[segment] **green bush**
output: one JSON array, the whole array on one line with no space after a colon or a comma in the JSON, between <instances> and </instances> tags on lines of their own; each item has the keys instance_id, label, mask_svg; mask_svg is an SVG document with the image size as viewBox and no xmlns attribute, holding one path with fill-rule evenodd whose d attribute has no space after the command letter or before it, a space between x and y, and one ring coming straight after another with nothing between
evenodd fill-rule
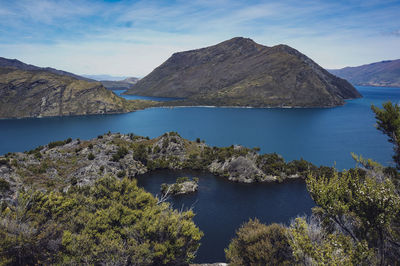
<instances>
[{"instance_id":1,"label":"green bush","mask_svg":"<svg viewBox=\"0 0 400 266\"><path fill-rule=\"evenodd\" d=\"M105 177L98 180L94 185L85 187L71 187L67 193L54 192L44 193L39 191L21 192L17 201L17 205L2 210L0 217L3 221L0 225L0 260L3 264L16 265L56 264L69 265L187 265L194 259L202 234L192 221L194 215L192 211L180 212L171 209L167 203L157 204L157 200L150 194L138 187L135 180L124 179L120 181L110 177Z\"/></svg>"},{"instance_id":2,"label":"green bush","mask_svg":"<svg viewBox=\"0 0 400 266\"><path fill-rule=\"evenodd\" d=\"M117 162L121 159L125 157L129 152L127 148L123 146L119 146L116 153L117 154L113 154L112 159L112 161Z\"/></svg>"},{"instance_id":3,"label":"green bush","mask_svg":"<svg viewBox=\"0 0 400 266\"><path fill-rule=\"evenodd\" d=\"M126 172L122 170L117 172L117 176L118 178L122 178L126 176Z\"/></svg>"},{"instance_id":4,"label":"green bush","mask_svg":"<svg viewBox=\"0 0 400 266\"><path fill-rule=\"evenodd\" d=\"M236 233L236 237L232 239L227 249L225 249L226 258L230 263L230 265L289 265L293 264L294 260L287 236L287 228L277 224L266 225L259 222L257 219L253 220L250 219L247 223L243 224Z\"/></svg>"},{"instance_id":5,"label":"green bush","mask_svg":"<svg viewBox=\"0 0 400 266\"><path fill-rule=\"evenodd\" d=\"M0 178L0 190L1 192L8 191L10 188L10 186L9 182L2 178Z\"/></svg>"},{"instance_id":6,"label":"green bush","mask_svg":"<svg viewBox=\"0 0 400 266\"><path fill-rule=\"evenodd\" d=\"M5 159L0 159L0 166L4 165L8 166L9 165L9 161L8 158L3 158Z\"/></svg>"},{"instance_id":7,"label":"green bush","mask_svg":"<svg viewBox=\"0 0 400 266\"><path fill-rule=\"evenodd\" d=\"M94 154L93 153L89 153L88 156L88 160L94 160L95 158Z\"/></svg>"},{"instance_id":8,"label":"green bush","mask_svg":"<svg viewBox=\"0 0 400 266\"><path fill-rule=\"evenodd\" d=\"M51 142L48 144L48 148L51 149L55 147L64 145L65 143L65 141L53 141L55 142Z\"/></svg>"}]
</instances>

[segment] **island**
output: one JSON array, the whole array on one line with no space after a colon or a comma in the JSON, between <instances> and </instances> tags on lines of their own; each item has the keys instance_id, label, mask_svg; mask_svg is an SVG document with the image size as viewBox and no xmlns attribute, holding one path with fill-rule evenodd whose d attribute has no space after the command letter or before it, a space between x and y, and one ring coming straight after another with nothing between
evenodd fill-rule
<instances>
[{"instance_id":1,"label":"island","mask_svg":"<svg viewBox=\"0 0 400 266\"><path fill-rule=\"evenodd\" d=\"M146 96L184 98L178 101L170 101L165 105L179 106L183 105L212 106L278 107L330 107L343 105L346 99L360 98L361 94L348 82L331 74L302 53L286 45L278 45L271 47L261 45L248 38L236 37L213 46L189 51L175 53L165 62L135 84L124 93Z\"/></svg>"},{"instance_id":2,"label":"island","mask_svg":"<svg viewBox=\"0 0 400 266\"><path fill-rule=\"evenodd\" d=\"M195 192L198 190L198 183L199 179L195 177L195 178L191 179L188 177L179 177L181 178L177 178L176 182L173 184L169 184L163 183L161 186L161 191L162 195L166 196L169 195L176 195L187 194Z\"/></svg>"}]
</instances>

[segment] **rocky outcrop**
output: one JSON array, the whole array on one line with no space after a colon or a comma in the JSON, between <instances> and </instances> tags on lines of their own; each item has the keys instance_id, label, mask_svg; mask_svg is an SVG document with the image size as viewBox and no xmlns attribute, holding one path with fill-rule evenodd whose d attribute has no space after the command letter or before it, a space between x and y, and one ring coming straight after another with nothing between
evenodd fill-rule
<instances>
[{"instance_id":1,"label":"rocky outcrop","mask_svg":"<svg viewBox=\"0 0 400 266\"><path fill-rule=\"evenodd\" d=\"M18 190L22 188L32 188L38 190L57 189L66 191L72 186L91 185L99 178L105 175L112 175L121 178L126 176L132 178L138 175L157 169L182 169L207 170L214 174L236 182L270 182L281 181L291 178L305 178L310 171L316 172L320 170L310 163L303 160L287 163L279 156L275 154L258 154L257 149L251 149L240 146L222 147L224 148L210 147L203 143L191 141L184 139L175 132L170 132L154 139L145 138L131 134L126 135L117 133L101 135L94 139L85 141L68 139L63 141L56 141L27 152L10 153L0 157L0 198L7 200L14 199ZM176 192L181 193L191 192L197 190L197 180L180 180Z\"/></svg>"},{"instance_id":2,"label":"rocky outcrop","mask_svg":"<svg viewBox=\"0 0 400 266\"><path fill-rule=\"evenodd\" d=\"M329 107L343 105L345 99L362 97L357 90L348 82L331 74L302 53L286 45L280 45L269 47L258 44L250 39L238 37L213 46L200 49L176 53L148 75L136 83L126 94L134 94L148 96L185 98L184 100L168 102L164 105L204 105L227 106L278 107Z\"/></svg>"},{"instance_id":3,"label":"rocky outcrop","mask_svg":"<svg viewBox=\"0 0 400 266\"><path fill-rule=\"evenodd\" d=\"M191 181L189 178L182 177L177 179L176 183L172 184L165 184L165 183L161 185L161 192L164 196L167 195L177 195L193 193L197 191L198 189L198 179L194 177Z\"/></svg>"},{"instance_id":4,"label":"rocky outcrop","mask_svg":"<svg viewBox=\"0 0 400 266\"><path fill-rule=\"evenodd\" d=\"M88 82L83 80L79 80L69 76L55 74L41 70L20 70L13 68L4 68L0 67L0 118L42 117L55 116L83 115L100 114L123 113L156 105L156 102L148 101L129 101L117 96L112 92L103 87L99 82Z\"/></svg>"}]
</instances>

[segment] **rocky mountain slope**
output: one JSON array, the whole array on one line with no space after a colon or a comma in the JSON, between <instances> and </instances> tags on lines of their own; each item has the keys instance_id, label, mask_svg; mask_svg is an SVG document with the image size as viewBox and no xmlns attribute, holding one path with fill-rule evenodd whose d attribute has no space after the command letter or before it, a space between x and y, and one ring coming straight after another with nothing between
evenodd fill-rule
<instances>
[{"instance_id":1,"label":"rocky mountain slope","mask_svg":"<svg viewBox=\"0 0 400 266\"><path fill-rule=\"evenodd\" d=\"M206 105L229 106L278 107L327 107L343 105L345 99L361 97L358 91L348 82L331 74L307 57L291 47L284 45L269 47L258 44L250 39L238 37L210 47L173 54L169 59L132 87L126 94L133 94L149 96L187 98L185 100L176 102L168 102L173 105Z\"/></svg>"},{"instance_id":2,"label":"rocky mountain slope","mask_svg":"<svg viewBox=\"0 0 400 266\"><path fill-rule=\"evenodd\" d=\"M120 113L127 112L155 105L155 102L145 101L129 101L117 96L112 92L103 87L100 82L90 82L78 79L68 76L55 74L43 69L35 70L23 70L7 67L0 67L0 118L42 117L49 116L59 116L78 115L99 114Z\"/></svg>"},{"instance_id":3,"label":"rocky mountain slope","mask_svg":"<svg viewBox=\"0 0 400 266\"><path fill-rule=\"evenodd\" d=\"M378 62L355 67L347 67L340 69L328 70L333 74L345 79L355 85L378 86L400 87L400 59L396 60L391 60Z\"/></svg>"},{"instance_id":4,"label":"rocky mountain slope","mask_svg":"<svg viewBox=\"0 0 400 266\"><path fill-rule=\"evenodd\" d=\"M75 78L79 80L83 80L93 82L96 80L77 75L72 73L48 67L44 68L29 64L24 63L16 59L9 59L1 57L0 58L0 67L7 67L30 71L31 70L40 70L48 72L59 75L69 76Z\"/></svg>"},{"instance_id":5,"label":"rocky mountain slope","mask_svg":"<svg viewBox=\"0 0 400 266\"><path fill-rule=\"evenodd\" d=\"M9 201L15 198L16 192L20 189L26 187L42 190L56 189L65 190L72 186L90 185L103 176L108 174L121 178L127 176L131 178L156 169L184 169L205 170L233 181L246 183L255 182L271 182L282 181L289 178L305 178L310 170L317 174L333 170L328 167L316 167L310 163L303 160L286 163L278 154L258 154L256 149L251 149L240 146L234 146L221 148L211 147L199 141L195 142L184 139L174 132L170 132L153 139L127 134L111 133L100 135L94 139L85 141L68 139L64 141L56 141L44 146L40 146L33 150L22 153L10 153L0 157L0 199Z\"/></svg>"},{"instance_id":6,"label":"rocky mountain slope","mask_svg":"<svg viewBox=\"0 0 400 266\"><path fill-rule=\"evenodd\" d=\"M135 84L138 82L139 78L134 77L130 77L123 80L118 81L102 80L100 81L104 87L108 88L106 89L119 90L125 90L129 89Z\"/></svg>"}]
</instances>

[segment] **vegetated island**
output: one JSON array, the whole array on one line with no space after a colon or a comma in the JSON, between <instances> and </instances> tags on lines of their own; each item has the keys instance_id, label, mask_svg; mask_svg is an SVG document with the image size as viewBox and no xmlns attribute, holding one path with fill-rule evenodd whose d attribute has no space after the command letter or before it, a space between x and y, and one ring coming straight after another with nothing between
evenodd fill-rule
<instances>
[{"instance_id":1,"label":"vegetated island","mask_svg":"<svg viewBox=\"0 0 400 266\"><path fill-rule=\"evenodd\" d=\"M124 93L148 96L185 98L184 100L167 102L165 105L245 106L256 107L330 107L343 105L345 99L360 98L360 93L348 82L331 74L302 53L286 45L280 45L269 47L258 44L247 38L237 37L212 46L200 49L176 53L145 77Z\"/></svg>"},{"instance_id":2,"label":"vegetated island","mask_svg":"<svg viewBox=\"0 0 400 266\"><path fill-rule=\"evenodd\" d=\"M331 73L347 80L355 85L370 86L400 87L400 59L395 60L389 60L353 67L347 67L340 69L335 69L327 70Z\"/></svg>"},{"instance_id":3,"label":"vegetated island","mask_svg":"<svg viewBox=\"0 0 400 266\"><path fill-rule=\"evenodd\" d=\"M257 148L250 149L242 146L218 147L211 147L199 141L190 141L182 138L174 131L153 139L128 134L126 135L117 133L100 135L94 139L85 141L77 139L73 140L56 141L26 152L10 153L0 157L0 175L2 182L7 183L7 191L2 193L2 199L12 200L19 189L26 186L39 190L65 190L74 186L91 185L99 178L107 174L122 178L126 176L130 178L157 169L185 169L204 170L233 181L246 183L255 182L281 182L287 179L305 178L310 171L317 173L329 173L334 170L330 167L317 167L302 159L286 163L282 157L276 154L259 154Z\"/></svg>"},{"instance_id":4,"label":"vegetated island","mask_svg":"<svg viewBox=\"0 0 400 266\"><path fill-rule=\"evenodd\" d=\"M198 190L198 186L199 178L195 177L196 178L191 179L188 177L181 177L177 178L175 183L171 184L162 183L161 188L161 192L163 196L176 195L187 194L195 192Z\"/></svg>"},{"instance_id":5,"label":"vegetated island","mask_svg":"<svg viewBox=\"0 0 400 266\"><path fill-rule=\"evenodd\" d=\"M26 64L16 60L0 58L0 118L46 117L56 116L84 115L122 113L129 112L157 105L159 103L153 101L137 100L127 100L116 95L111 91L105 88L101 83L67 72L50 68L42 68Z\"/></svg>"}]
</instances>

